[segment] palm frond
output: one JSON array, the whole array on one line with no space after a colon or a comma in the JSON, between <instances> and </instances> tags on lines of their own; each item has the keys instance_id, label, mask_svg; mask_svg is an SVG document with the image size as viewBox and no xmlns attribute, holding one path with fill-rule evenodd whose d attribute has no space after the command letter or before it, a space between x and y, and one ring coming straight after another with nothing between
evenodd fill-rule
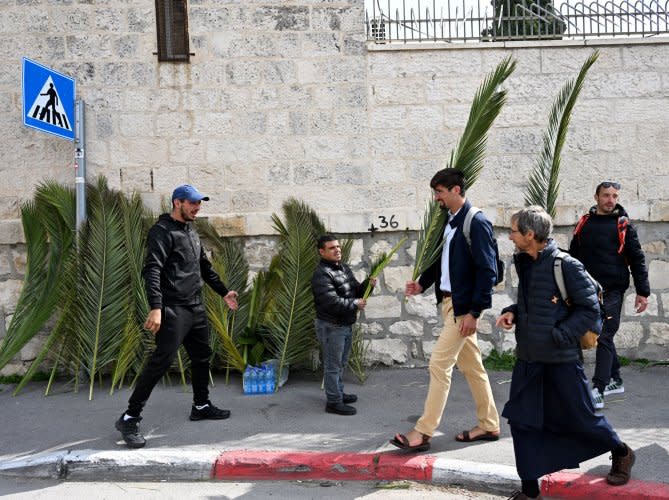
<instances>
[{"instance_id":1,"label":"palm frond","mask_svg":"<svg viewBox=\"0 0 669 500\"><path fill-rule=\"evenodd\" d=\"M349 367L361 384L364 384L368 377L365 364L371 341L365 339L363 330L358 323L353 328L351 347L351 351L348 363Z\"/></svg>"},{"instance_id":2,"label":"palm frond","mask_svg":"<svg viewBox=\"0 0 669 500\"><path fill-rule=\"evenodd\" d=\"M127 315L126 323L113 372L110 393L113 393L116 386L120 386L128 374L140 372L147 358L147 353L153 342L151 334L145 331L142 326L150 307L145 293L142 272L144 258L146 251L146 237L154 216L144 205L139 194L134 193L128 197L121 194L119 198L120 209L123 219L123 226L131 293L130 302L134 310Z\"/></svg>"},{"instance_id":3,"label":"palm frond","mask_svg":"<svg viewBox=\"0 0 669 500\"><path fill-rule=\"evenodd\" d=\"M52 182L47 182L38 186L34 201L26 202L21 208L21 215L26 241L27 259L24 283L12 320L0 347L0 369L6 365L39 331L54 312L60 302L59 290L64 268L73 255L74 232L74 191Z\"/></svg>"},{"instance_id":4,"label":"palm frond","mask_svg":"<svg viewBox=\"0 0 669 500\"><path fill-rule=\"evenodd\" d=\"M466 190L474 184L483 168L487 138L487 133L501 110L506 100L506 91L499 88L515 69L516 62L509 56L499 63L493 72L488 74L477 91L473 100L468 120L463 133L456 147L452 152L447 167L458 169L464 173Z\"/></svg>"},{"instance_id":5,"label":"palm frond","mask_svg":"<svg viewBox=\"0 0 669 500\"><path fill-rule=\"evenodd\" d=\"M469 189L477 180L483 168L483 163L487 141L487 134L494 121L499 114L506 100L506 91L499 88L514 70L516 63L508 56L490 73L486 77L478 89L471 106L467 123L457 145L451 153L447 168L454 168L459 170L463 173L465 180L465 189ZM412 276L412 281L416 279L431 266L441 253L442 241L441 232L447 219L446 210L441 209L438 203L433 200L427 206L417 244L416 259Z\"/></svg>"},{"instance_id":6,"label":"palm frond","mask_svg":"<svg viewBox=\"0 0 669 500\"><path fill-rule=\"evenodd\" d=\"M369 276L368 280L372 278L376 278L390 262L393 256L397 251L406 241L408 237L403 237L391 250L388 254L383 253L371 264ZM366 288L362 298L366 300L369 296L372 290L371 281L368 281Z\"/></svg>"},{"instance_id":7,"label":"palm frond","mask_svg":"<svg viewBox=\"0 0 669 500\"><path fill-rule=\"evenodd\" d=\"M269 330L268 339L268 346L273 355L279 360L279 374L288 364L305 359L315 344L315 337L313 333L313 322L315 318L315 310L311 291L310 282L317 263L317 253L315 249L315 233L310 209L302 203L299 210L291 210L284 204L286 223L282 223L274 213L272 217L275 222L275 228L281 235L279 259L275 269L280 280L273 296L270 309L266 318Z\"/></svg>"},{"instance_id":8,"label":"palm frond","mask_svg":"<svg viewBox=\"0 0 669 500\"><path fill-rule=\"evenodd\" d=\"M80 240L80 277L76 301L74 307L76 322L75 333L72 344L67 346L70 362L78 365L88 377L89 385L89 399L93 398L93 389L96 375L109 366L117 359L126 326L129 311L135 312L131 301L130 276L125 248L126 242L118 193L109 190L104 179L100 178L96 186L88 185L89 215Z\"/></svg>"},{"instance_id":9,"label":"palm frond","mask_svg":"<svg viewBox=\"0 0 669 500\"><path fill-rule=\"evenodd\" d=\"M560 185L559 178L561 155L561 151L564 145L573 109L583 86L587 73L599 56L599 51L595 50L586 60L582 66L576 79L567 81L564 85L553 103L549 117L549 124L543 135L543 143L542 150L529 177L525 201L526 206L533 205L538 205L544 208L551 217L556 217L556 206Z\"/></svg>"},{"instance_id":10,"label":"palm frond","mask_svg":"<svg viewBox=\"0 0 669 500\"><path fill-rule=\"evenodd\" d=\"M416 280L421 274L425 272L440 255L443 243L441 236L442 231L447 219L447 211L441 208L436 201L432 200L428 204L425 211L422 225L418 235L417 245L412 280Z\"/></svg>"}]
</instances>

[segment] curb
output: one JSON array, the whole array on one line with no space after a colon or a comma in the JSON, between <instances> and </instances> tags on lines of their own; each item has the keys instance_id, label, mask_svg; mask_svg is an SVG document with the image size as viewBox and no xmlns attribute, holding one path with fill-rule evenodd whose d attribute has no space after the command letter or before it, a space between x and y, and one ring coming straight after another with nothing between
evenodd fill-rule
<instances>
[{"instance_id":1,"label":"curb","mask_svg":"<svg viewBox=\"0 0 669 500\"><path fill-rule=\"evenodd\" d=\"M514 467L444 458L434 455L417 455L398 452L354 453L282 451L233 450L223 452L209 450L162 449L122 451L81 450L37 455L0 463L0 476L46 479L112 481L146 481L169 480L175 481L218 480L302 480L387 481L408 480L447 485L458 485L481 491L508 492L518 489L520 481ZM597 500L624 498L634 500L669 500L669 484L635 480L631 480L627 485L615 487L608 485L603 477L577 473L559 472L545 476L541 483L542 495L563 499L586 498Z\"/></svg>"}]
</instances>

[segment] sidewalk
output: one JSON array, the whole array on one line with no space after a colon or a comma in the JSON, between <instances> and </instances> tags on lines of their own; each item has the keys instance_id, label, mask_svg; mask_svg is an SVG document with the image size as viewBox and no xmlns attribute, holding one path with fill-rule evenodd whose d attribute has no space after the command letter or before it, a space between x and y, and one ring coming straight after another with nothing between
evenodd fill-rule
<instances>
[{"instance_id":1,"label":"sidewalk","mask_svg":"<svg viewBox=\"0 0 669 500\"><path fill-rule=\"evenodd\" d=\"M125 389L109 395L109 387L96 387L94 401L87 400L87 388L76 394L60 385L49 398L42 396L46 383L33 383L16 397L11 397L12 386L0 386L0 460L0 475L85 480L160 480L257 479L416 480L445 484L460 484L473 489L509 493L518 487L511 437L505 421L500 441L468 445L454 441L454 435L475 425L473 404L466 381L456 372L443 421L428 453L407 456L387 443L394 433L408 431L421 413L428 380L427 369L385 369L373 371L365 386L347 379L347 392L358 393L358 415L349 418L324 413L324 398L317 375L292 373L286 386L273 395L243 396L239 377L232 377L229 386L219 377L210 395L216 405L231 409L232 418L222 421L189 422L190 396L180 385L156 388L147 406L141 428L149 443L141 450L127 450L113 424L126 406L129 390ZM603 480L611 464L606 454L582 464L580 469L553 474L543 480L544 495L556 498L594 498L669 499L669 419L666 390L669 385L669 368L660 366L642 370L630 367L622 369L627 393L608 397L605 414L619 434L638 453L632 481L624 487L610 488ZM508 393L510 372L491 372L494 395L500 412Z\"/></svg>"}]
</instances>

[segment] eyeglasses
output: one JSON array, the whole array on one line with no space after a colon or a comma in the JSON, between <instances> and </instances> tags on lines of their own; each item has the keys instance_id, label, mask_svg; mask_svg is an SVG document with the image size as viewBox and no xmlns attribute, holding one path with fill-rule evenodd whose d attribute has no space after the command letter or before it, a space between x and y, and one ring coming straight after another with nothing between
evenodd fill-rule
<instances>
[{"instance_id":1,"label":"eyeglasses","mask_svg":"<svg viewBox=\"0 0 669 500\"><path fill-rule=\"evenodd\" d=\"M604 181L599 184L598 189L601 188L608 189L606 188L611 188L611 187L617 190L621 190L621 184L618 182L608 181Z\"/></svg>"}]
</instances>

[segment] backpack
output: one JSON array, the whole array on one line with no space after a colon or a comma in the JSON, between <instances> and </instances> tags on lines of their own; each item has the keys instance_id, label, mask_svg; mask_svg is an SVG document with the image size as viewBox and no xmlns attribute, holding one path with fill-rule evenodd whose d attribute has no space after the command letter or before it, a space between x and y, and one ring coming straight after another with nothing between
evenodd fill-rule
<instances>
[{"instance_id":1,"label":"backpack","mask_svg":"<svg viewBox=\"0 0 669 500\"><path fill-rule=\"evenodd\" d=\"M467 244L471 252L471 225L473 219L477 213L482 212L479 208L472 206L466 215L463 224L463 234L466 240ZM497 268L497 274L495 282L495 286L504 280L505 263L500 259L497 241L494 237L493 239L494 249Z\"/></svg>"},{"instance_id":2,"label":"backpack","mask_svg":"<svg viewBox=\"0 0 669 500\"><path fill-rule=\"evenodd\" d=\"M565 284L562 266L563 259L569 255L565 252L559 250L553 262L553 270L554 278L560 293L561 297L569 307L571 306ZM590 349L596 347L599 332L594 330L587 330L580 340L582 349ZM596 288L600 307L600 318L597 324L596 329L600 331L603 323L601 316L603 315L603 289L599 282L592 277L586 270L587 277Z\"/></svg>"},{"instance_id":3,"label":"backpack","mask_svg":"<svg viewBox=\"0 0 669 500\"><path fill-rule=\"evenodd\" d=\"M626 216L619 216L617 223L617 230L618 234L619 246L617 253L620 254L623 252L625 243L626 232L629 225L629 218ZM589 218L591 214L587 213L580 218L574 230L573 235L575 237L579 237L579 244L580 242L580 233L584 224L586 223Z\"/></svg>"}]
</instances>

